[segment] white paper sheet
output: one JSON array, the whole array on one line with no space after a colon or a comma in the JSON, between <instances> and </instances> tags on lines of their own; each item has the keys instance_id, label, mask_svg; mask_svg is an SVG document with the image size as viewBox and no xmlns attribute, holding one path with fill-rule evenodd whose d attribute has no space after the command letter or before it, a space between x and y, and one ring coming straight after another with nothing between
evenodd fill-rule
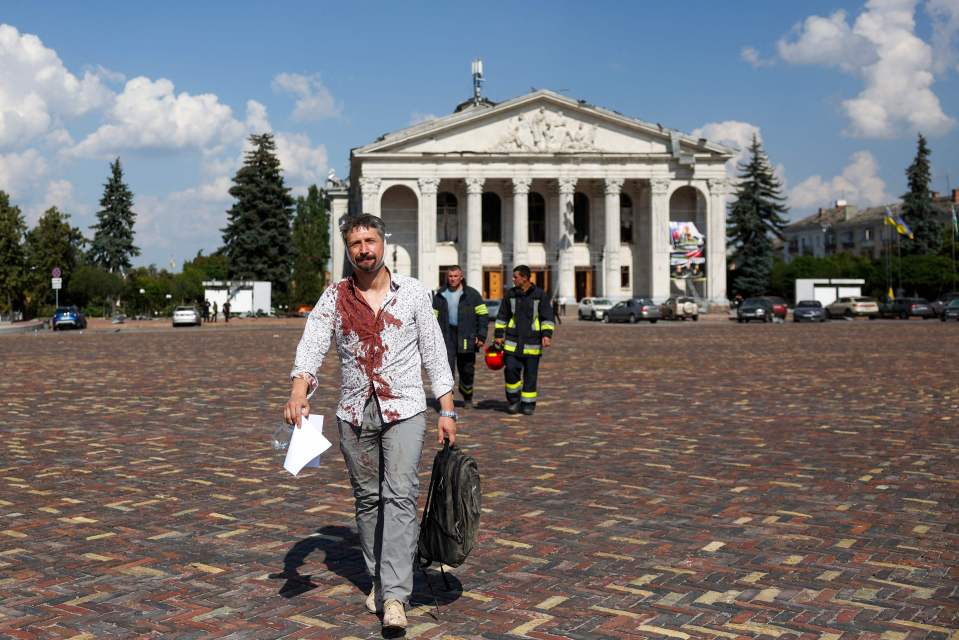
<instances>
[{"instance_id":1,"label":"white paper sheet","mask_svg":"<svg viewBox=\"0 0 959 640\"><path fill-rule=\"evenodd\" d=\"M286 470L295 476L305 467L319 467L319 460L320 454L330 447L331 443L322 434L323 416L318 414L313 414L302 418L302 428L294 428L284 464Z\"/></svg>"}]
</instances>

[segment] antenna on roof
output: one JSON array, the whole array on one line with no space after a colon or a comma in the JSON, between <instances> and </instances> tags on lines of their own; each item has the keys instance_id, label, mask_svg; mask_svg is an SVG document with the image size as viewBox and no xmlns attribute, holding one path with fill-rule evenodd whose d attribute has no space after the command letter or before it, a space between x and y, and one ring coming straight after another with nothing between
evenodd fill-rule
<instances>
[{"instance_id":1,"label":"antenna on roof","mask_svg":"<svg viewBox=\"0 0 959 640\"><path fill-rule=\"evenodd\" d=\"M476 59L472 61L473 96L473 103L477 105L481 103L481 85L484 80L483 69L483 63L481 59Z\"/></svg>"}]
</instances>

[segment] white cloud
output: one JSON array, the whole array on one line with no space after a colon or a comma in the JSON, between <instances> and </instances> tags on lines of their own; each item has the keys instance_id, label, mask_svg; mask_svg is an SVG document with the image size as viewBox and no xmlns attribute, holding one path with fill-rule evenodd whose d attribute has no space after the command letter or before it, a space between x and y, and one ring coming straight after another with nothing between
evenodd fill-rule
<instances>
[{"instance_id":1,"label":"white cloud","mask_svg":"<svg viewBox=\"0 0 959 640\"><path fill-rule=\"evenodd\" d=\"M796 64L817 64L836 67L861 78L865 87L856 97L843 101L843 108L851 123L846 133L856 137L887 138L901 134L903 129L923 131L928 134L941 134L951 129L956 122L943 112L939 99L933 91L933 49L915 34L915 0L869 0L864 11L849 25L844 11L837 11L828 17L810 16L793 31L794 40L782 39L778 42L778 51L783 60ZM952 8L939 12L948 18L936 24L952 24ZM948 4L941 0L932 0L931 11ZM947 26L943 33L952 33Z\"/></svg>"},{"instance_id":2,"label":"white cloud","mask_svg":"<svg viewBox=\"0 0 959 640\"><path fill-rule=\"evenodd\" d=\"M291 73L281 73L274 77L272 84L274 91L289 93L297 97L294 108L293 118L300 121L317 120L339 116L342 112L342 108L322 82L319 75L315 74L309 76Z\"/></svg>"},{"instance_id":3,"label":"white cloud","mask_svg":"<svg viewBox=\"0 0 959 640\"><path fill-rule=\"evenodd\" d=\"M88 71L80 79L66 69L56 52L44 46L40 39L34 35L21 33L10 25L0 23L0 119L0 147L22 145L46 133L64 118L80 116L110 103L113 95L102 83L98 74Z\"/></svg>"},{"instance_id":4,"label":"white cloud","mask_svg":"<svg viewBox=\"0 0 959 640\"><path fill-rule=\"evenodd\" d=\"M40 183L47 171L47 162L36 149L29 149L21 153L0 154L0 188L12 197L19 198L28 195L35 186Z\"/></svg>"},{"instance_id":5,"label":"white cloud","mask_svg":"<svg viewBox=\"0 0 959 640\"><path fill-rule=\"evenodd\" d=\"M266 106L256 100L248 100L246 106L246 127L249 132L259 134L272 132L272 127L269 121Z\"/></svg>"},{"instance_id":6,"label":"white cloud","mask_svg":"<svg viewBox=\"0 0 959 640\"><path fill-rule=\"evenodd\" d=\"M173 83L167 79L151 80L145 76L129 80L110 112L110 122L100 127L68 152L71 156L107 156L126 149L149 149L172 150L193 148L209 151L225 144L235 144L246 134L246 126L233 117L230 107L221 103L215 94L190 95L184 92L175 95Z\"/></svg>"},{"instance_id":7,"label":"white cloud","mask_svg":"<svg viewBox=\"0 0 959 640\"><path fill-rule=\"evenodd\" d=\"M327 152L324 145L313 147L308 136L302 134L284 133L277 133L276 138L276 151L282 167L286 184L292 188L303 188L313 184L321 185L325 183L328 166Z\"/></svg>"},{"instance_id":8,"label":"white cloud","mask_svg":"<svg viewBox=\"0 0 959 640\"><path fill-rule=\"evenodd\" d=\"M412 126L433 120L438 119L436 115L431 113L417 112L412 112L409 123L411 127Z\"/></svg>"},{"instance_id":9,"label":"white cloud","mask_svg":"<svg viewBox=\"0 0 959 640\"><path fill-rule=\"evenodd\" d=\"M933 69L935 73L943 75L951 69L959 72L959 55L955 42L959 33L959 3L954 0L927 0L926 9L932 21L933 31L932 43L933 53Z\"/></svg>"},{"instance_id":10,"label":"white cloud","mask_svg":"<svg viewBox=\"0 0 959 640\"><path fill-rule=\"evenodd\" d=\"M71 214L71 225L77 225L77 217L87 217L91 212L90 207L75 200L74 186L69 180L61 179L56 179L48 181L43 197L34 204L26 209L26 215L28 226L34 226L44 212L51 207L55 207L64 213Z\"/></svg>"},{"instance_id":11,"label":"white cloud","mask_svg":"<svg viewBox=\"0 0 959 640\"><path fill-rule=\"evenodd\" d=\"M811 176L794 187L789 193L789 203L792 209L801 210L829 206L838 199L843 199L858 206L876 206L889 202L891 198L887 193L885 183L878 175L878 163L869 151L860 151L853 154L841 174L830 179L823 179L820 175Z\"/></svg>"},{"instance_id":12,"label":"white cloud","mask_svg":"<svg viewBox=\"0 0 959 640\"><path fill-rule=\"evenodd\" d=\"M757 50L752 47L743 47L740 53L740 57L755 68L767 67L775 64L775 59L763 59Z\"/></svg>"},{"instance_id":13,"label":"white cloud","mask_svg":"<svg viewBox=\"0 0 959 640\"><path fill-rule=\"evenodd\" d=\"M732 176L736 174L737 165L745 161L749 157L748 148L752 141L754 134L761 143L762 136L758 126L744 122L730 120L721 122L708 123L692 131L691 135L697 138L702 137L712 142L737 149L738 153L726 163L727 173Z\"/></svg>"}]
</instances>

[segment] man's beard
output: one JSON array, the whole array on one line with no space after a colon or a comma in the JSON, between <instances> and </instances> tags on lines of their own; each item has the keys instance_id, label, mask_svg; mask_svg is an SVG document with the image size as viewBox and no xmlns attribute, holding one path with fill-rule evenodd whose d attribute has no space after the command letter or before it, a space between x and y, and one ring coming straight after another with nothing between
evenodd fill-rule
<instances>
[{"instance_id":1,"label":"man's beard","mask_svg":"<svg viewBox=\"0 0 959 640\"><path fill-rule=\"evenodd\" d=\"M376 255L369 253L365 253L358 256L356 262L352 256L353 255L348 254L348 258L352 266L358 270L367 273L375 273L384 266L386 252L384 247L383 257L376 261ZM367 259L371 257L374 261L371 266L363 266L357 262L367 260Z\"/></svg>"}]
</instances>

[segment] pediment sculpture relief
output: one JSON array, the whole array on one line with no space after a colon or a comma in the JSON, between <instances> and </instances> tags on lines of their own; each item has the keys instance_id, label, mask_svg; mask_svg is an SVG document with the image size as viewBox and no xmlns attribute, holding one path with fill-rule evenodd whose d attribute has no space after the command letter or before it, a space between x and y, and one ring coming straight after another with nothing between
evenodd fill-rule
<instances>
[{"instance_id":1,"label":"pediment sculpture relief","mask_svg":"<svg viewBox=\"0 0 959 640\"><path fill-rule=\"evenodd\" d=\"M508 120L508 132L489 150L503 152L539 152L544 153L596 151L595 138L597 129L596 125L568 119L560 112L555 112L542 107L531 112L519 114Z\"/></svg>"}]
</instances>

